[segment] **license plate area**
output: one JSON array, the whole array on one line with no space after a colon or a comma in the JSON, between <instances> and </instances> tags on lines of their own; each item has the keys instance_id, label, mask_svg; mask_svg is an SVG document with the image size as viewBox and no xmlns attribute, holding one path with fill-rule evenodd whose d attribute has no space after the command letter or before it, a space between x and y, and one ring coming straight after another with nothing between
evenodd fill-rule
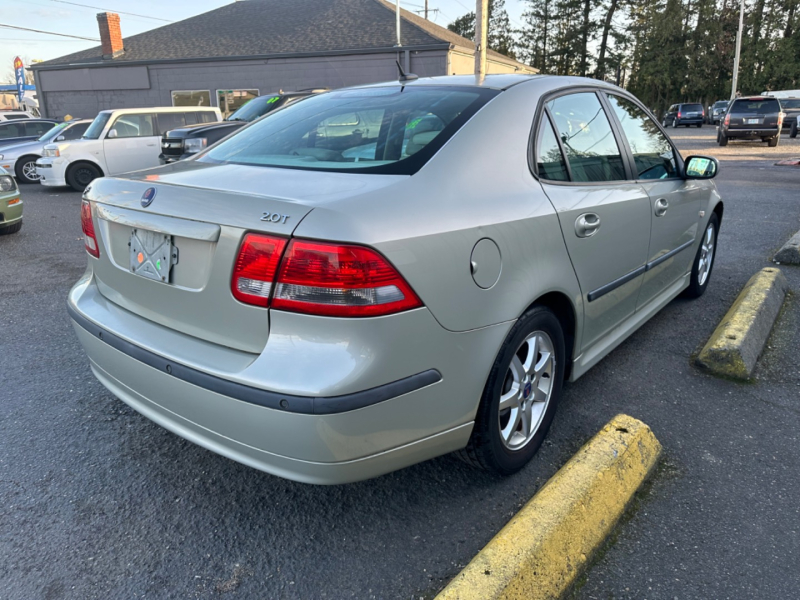
<instances>
[{"instance_id":1,"label":"license plate area","mask_svg":"<svg viewBox=\"0 0 800 600\"><path fill-rule=\"evenodd\" d=\"M172 266L178 263L178 250L172 242L172 236L158 232L151 231L139 228L132 228L129 242L130 254L130 269L132 273L146 278L165 283L170 283L170 278Z\"/></svg>"},{"instance_id":2,"label":"license plate area","mask_svg":"<svg viewBox=\"0 0 800 600\"><path fill-rule=\"evenodd\" d=\"M745 124L759 124L761 121L761 119L757 118L748 118L744 120Z\"/></svg>"}]
</instances>

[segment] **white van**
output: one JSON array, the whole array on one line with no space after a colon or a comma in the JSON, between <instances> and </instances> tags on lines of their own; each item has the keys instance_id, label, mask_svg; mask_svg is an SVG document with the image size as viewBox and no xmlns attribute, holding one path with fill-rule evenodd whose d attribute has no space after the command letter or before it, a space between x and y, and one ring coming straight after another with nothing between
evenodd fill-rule
<instances>
[{"instance_id":1,"label":"white van","mask_svg":"<svg viewBox=\"0 0 800 600\"><path fill-rule=\"evenodd\" d=\"M148 108L108 110L99 113L80 140L69 142L50 144L44 147L43 156L36 163L36 172L42 185L49 186L61 186L68 185L81 192L97 177L119 174L159 166L160 139L163 132L193 124L220 121L221 115L217 107L157 107Z\"/></svg>"}]
</instances>

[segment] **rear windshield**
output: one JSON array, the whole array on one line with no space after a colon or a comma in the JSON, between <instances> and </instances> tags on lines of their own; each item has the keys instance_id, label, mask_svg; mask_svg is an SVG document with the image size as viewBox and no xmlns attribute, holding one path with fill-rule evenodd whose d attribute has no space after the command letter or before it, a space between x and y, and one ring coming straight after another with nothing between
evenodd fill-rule
<instances>
[{"instance_id":1,"label":"rear windshield","mask_svg":"<svg viewBox=\"0 0 800 600\"><path fill-rule=\"evenodd\" d=\"M229 116L226 120L231 121L241 121L250 122L266 114L278 106L281 95L271 95L269 96L262 96L249 101Z\"/></svg>"},{"instance_id":2,"label":"rear windshield","mask_svg":"<svg viewBox=\"0 0 800 600\"><path fill-rule=\"evenodd\" d=\"M781 107L785 109L800 109L800 99L781 99L780 102Z\"/></svg>"},{"instance_id":3,"label":"rear windshield","mask_svg":"<svg viewBox=\"0 0 800 600\"><path fill-rule=\"evenodd\" d=\"M683 104L682 106L682 110L687 112L691 112L695 111L698 112L702 112L703 108L701 104Z\"/></svg>"},{"instance_id":4,"label":"rear windshield","mask_svg":"<svg viewBox=\"0 0 800 600\"><path fill-rule=\"evenodd\" d=\"M109 119L110 119L111 113L107 112L102 112L97 115L88 128L82 137L85 139L99 139L99 138Z\"/></svg>"},{"instance_id":5,"label":"rear windshield","mask_svg":"<svg viewBox=\"0 0 800 600\"><path fill-rule=\"evenodd\" d=\"M761 100L735 100L729 112L732 114L755 114L776 113L780 112L780 107L777 100L773 99L765 99Z\"/></svg>"},{"instance_id":6,"label":"rear windshield","mask_svg":"<svg viewBox=\"0 0 800 600\"><path fill-rule=\"evenodd\" d=\"M274 112L244 129L200 156L202 162L227 163L315 170L388 174L413 174L481 107L499 92L491 89L448 86L401 86L343 90L321 94Z\"/></svg>"},{"instance_id":7,"label":"rear windshield","mask_svg":"<svg viewBox=\"0 0 800 600\"><path fill-rule=\"evenodd\" d=\"M722 108L727 106L728 102L726 101L719 101L715 103L714 102L713 108Z\"/></svg>"}]
</instances>

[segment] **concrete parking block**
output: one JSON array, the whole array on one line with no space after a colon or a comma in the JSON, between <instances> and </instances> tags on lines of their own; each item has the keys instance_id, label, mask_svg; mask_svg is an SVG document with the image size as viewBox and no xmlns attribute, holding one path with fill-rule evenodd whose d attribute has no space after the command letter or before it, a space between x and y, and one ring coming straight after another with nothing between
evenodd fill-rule
<instances>
[{"instance_id":1,"label":"concrete parking block","mask_svg":"<svg viewBox=\"0 0 800 600\"><path fill-rule=\"evenodd\" d=\"M776 262L784 264L800 265L800 230L793 236L792 236L776 254L773 259Z\"/></svg>"},{"instance_id":2,"label":"concrete parking block","mask_svg":"<svg viewBox=\"0 0 800 600\"><path fill-rule=\"evenodd\" d=\"M779 269L770 267L760 271L749 280L696 359L696 363L713 374L745 380L750 378L782 306L788 289L788 283Z\"/></svg>"},{"instance_id":3,"label":"concrete parking block","mask_svg":"<svg viewBox=\"0 0 800 600\"><path fill-rule=\"evenodd\" d=\"M452 581L438 596L436 600L551 599L562 597L582 572L591 556L603 543L621 516L636 491L654 468L661 451L661 445L647 425L627 415L617 415L570 459Z\"/></svg>"}]
</instances>

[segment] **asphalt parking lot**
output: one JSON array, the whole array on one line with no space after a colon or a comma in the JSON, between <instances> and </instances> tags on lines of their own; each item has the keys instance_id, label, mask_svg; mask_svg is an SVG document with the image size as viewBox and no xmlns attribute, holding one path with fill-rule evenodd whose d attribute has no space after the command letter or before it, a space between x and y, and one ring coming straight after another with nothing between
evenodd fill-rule
<instances>
[{"instance_id":1,"label":"asphalt parking lot","mask_svg":"<svg viewBox=\"0 0 800 600\"><path fill-rule=\"evenodd\" d=\"M548 440L530 466L505 480L475 470L447 456L373 480L347 486L315 487L282 480L227 460L170 434L111 396L93 377L65 313L65 296L86 265L79 219L80 195L70 190L24 186L25 224L20 233L0 240L0 599L217 598L432 598L579 447L617 413L624 412L649 424L664 447L664 459L652 482L573 595L578 598L791 598L800 584L800 363L800 267L782 267L793 290L751 384L714 379L690 363L744 284L800 226L800 167L774 167L775 160L800 156L800 141L784 136L779 147L737 142L721 149L714 144L714 129L670 130L683 152L717 155L723 167L717 183L726 205L709 292L698 301L675 300L579 381L568 386Z\"/></svg>"}]
</instances>

